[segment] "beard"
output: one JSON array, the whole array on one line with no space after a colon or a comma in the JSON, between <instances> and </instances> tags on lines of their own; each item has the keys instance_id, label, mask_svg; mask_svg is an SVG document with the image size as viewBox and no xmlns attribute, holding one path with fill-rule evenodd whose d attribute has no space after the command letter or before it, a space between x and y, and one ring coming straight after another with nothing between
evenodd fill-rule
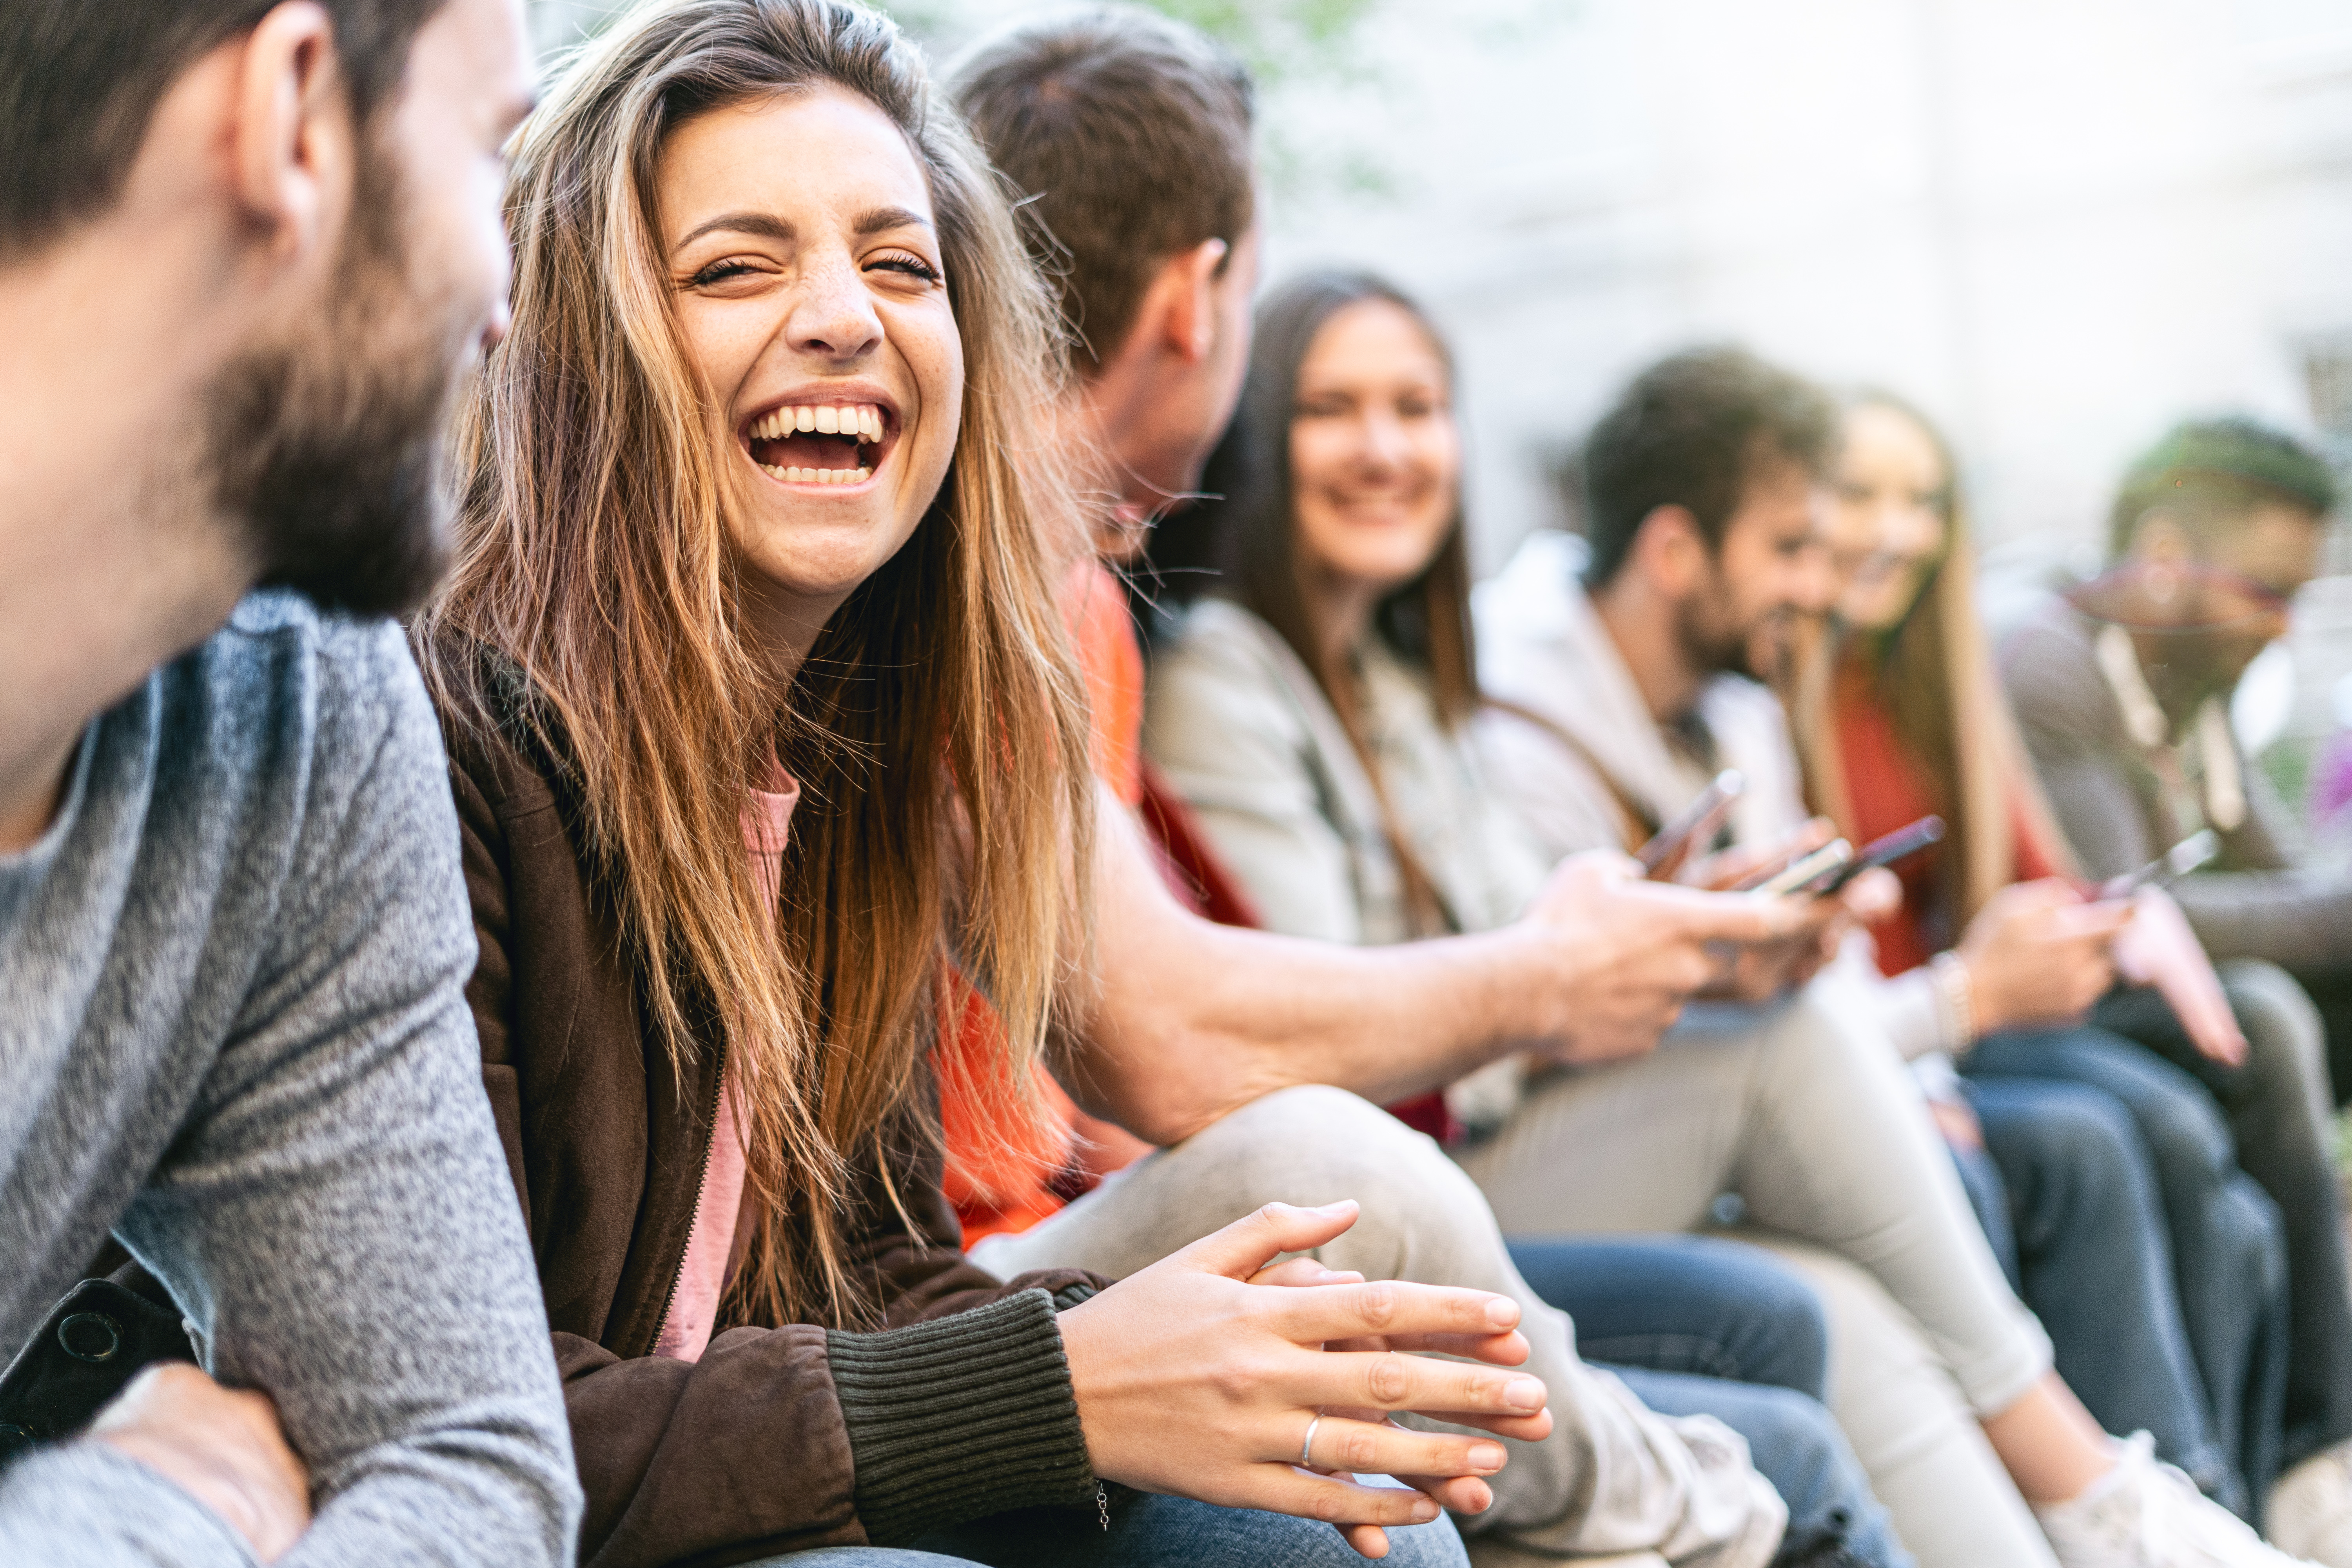
<instances>
[{"instance_id":1,"label":"beard","mask_svg":"<svg viewBox=\"0 0 2352 1568\"><path fill-rule=\"evenodd\" d=\"M369 616L402 614L419 604L441 576L449 557L446 492L442 446L469 331L448 298L418 287L402 241L398 184L386 154L369 146L356 184L351 229L320 319L286 341L241 355L220 373L206 399L213 506L259 563L262 584L292 587L325 611Z\"/></svg>"},{"instance_id":2,"label":"beard","mask_svg":"<svg viewBox=\"0 0 2352 1568\"><path fill-rule=\"evenodd\" d=\"M1758 627L1741 628L1732 625L1720 593L1697 596L1684 602L1677 610L1677 639L1684 656L1694 668L1708 676L1734 674L1755 679L1765 679L1756 667Z\"/></svg>"}]
</instances>

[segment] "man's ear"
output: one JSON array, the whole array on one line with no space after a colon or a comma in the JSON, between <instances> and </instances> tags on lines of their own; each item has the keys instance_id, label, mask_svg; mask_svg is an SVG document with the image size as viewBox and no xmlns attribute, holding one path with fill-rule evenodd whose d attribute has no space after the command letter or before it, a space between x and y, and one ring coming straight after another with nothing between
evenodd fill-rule
<instances>
[{"instance_id":1,"label":"man's ear","mask_svg":"<svg viewBox=\"0 0 2352 1568\"><path fill-rule=\"evenodd\" d=\"M1654 507L1637 528L1631 553L1633 563L1663 597L1679 600L1696 590L1707 563L1708 551L1693 512L1677 503Z\"/></svg>"},{"instance_id":2,"label":"man's ear","mask_svg":"<svg viewBox=\"0 0 2352 1568\"><path fill-rule=\"evenodd\" d=\"M1163 267L1151 293L1166 289L1160 322L1163 348L1190 363L1206 360L1215 344L1218 321L1214 289L1230 251L1225 240L1213 237L1170 258Z\"/></svg>"},{"instance_id":3,"label":"man's ear","mask_svg":"<svg viewBox=\"0 0 2352 1568\"><path fill-rule=\"evenodd\" d=\"M266 237L274 258L287 262L321 251L339 232L351 205L355 170L353 126L335 47L331 17L315 0L288 0L270 10L242 43L230 128L232 195L247 223Z\"/></svg>"}]
</instances>

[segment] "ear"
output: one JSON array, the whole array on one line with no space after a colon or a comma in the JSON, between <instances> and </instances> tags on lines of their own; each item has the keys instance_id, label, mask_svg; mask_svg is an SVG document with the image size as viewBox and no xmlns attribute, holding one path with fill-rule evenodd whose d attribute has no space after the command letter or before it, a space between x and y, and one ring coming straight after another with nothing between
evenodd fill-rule
<instances>
[{"instance_id":1,"label":"ear","mask_svg":"<svg viewBox=\"0 0 2352 1568\"><path fill-rule=\"evenodd\" d=\"M1159 321L1162 347L1189 363L1205 361L1215 345L1217 327L1215 288L1229 252L1225 240L1212 238L1174 256L1163 267L1152 291L1168 290Z\"/></svg>"},{"instance_id":2,"label":"ear","mask_svg":"<svg viewBox=\"0 0 2352 1568\"><path fill-rule=\"evenodd\" d=\"M1694 514L1685 507L1670 503L1652 509L1637 529L1631 555L1633 562L1661 596L1678 601L1696 590L1706 567L1708 552Z\"/></svg>"},{"instance_id":3,"label":"ear","mask_svg":"<svg viewBox=\"0 0 2352 1568\"><path fill-rule=\"evenodd\" d=\"M231 165L232 195L247 222L266 238L273 258L289 262L325 253L351 206L354 171L353 132L330 16L315 0L287 0L268 12L244 42L235 90Z\"/></svg>"}]
</instances>

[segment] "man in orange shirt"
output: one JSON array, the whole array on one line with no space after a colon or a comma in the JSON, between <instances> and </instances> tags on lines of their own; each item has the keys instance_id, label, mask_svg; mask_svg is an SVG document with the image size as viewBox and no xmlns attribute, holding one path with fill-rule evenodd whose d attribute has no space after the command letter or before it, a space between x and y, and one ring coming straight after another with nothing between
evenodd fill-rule
<instances>
[{"instance_id":1,"label":"man in orange shirt","mask_svg":"<svg viewBox=\"0 0 2352 1568\"><path fill-rule=\"evenodd\" d=\"M1246 1210L1260 1190L1307 1181L1360 1197L1364 1215L1323 1260L1377 1278L1485 1282L1517 1298L1558 1425L1543 1444L1515 1445L1491 1510L1467 1527L1495 1529L1550 1553L1652 1549L1677 1564L1800 1562L1841 1548L1860 1563L1904 1562L1825 1411L1780 1390L1693 1391L1713 1380L1636 1373L1644 1398L1687 1414L1670 1420L1577 1359L1571 1327L1518 1276L1484 1199L1437 1146L1369 1102L1440 1088L1475 1064L1444 1034L1474 1033L1493 999L1465 973L1445 1030L1406 1012L1379 1020L1353 1061L1312 1043L1335 1013L1316 972L1345 950L1232 931L1217 939L1237 966L1295 962L1299 991L1284 1002L1297 1051L1248 1058L1185 1048L1174 1035L1066 1064L1065 1078L1100 1110L1172 1148L1141 1178L1057 1215L1067 1199L1151 1147L1110 1122L1088 1120L1055 1085L1040 1088L1061 1118L1048 1147L1007 1147L1001 1130L977 1123L958 1087L971 1058L955 1047L991 1022L972 1000L940 1053L951 1181L976 1261L1002 1271L1028 1250L1116 1246L1113 1273L1149 1263L1209 1215ZM1105 812L1107 836L1145 825L1168 889L1192 911L1247 924L1246 906L1192 845L1174 797L1153 791L1139 750L1143 662L1123 590L1106 565L1138 554L1152 518L1187 491L1235 405L1247 356L1256 262L1246 76L1195 34L1133 13L1108 12L1016 30L979 50L961 73L961 102L1013 180L1038 198L1030 209L1072 323L1074 364L1062 423L1103 498L1092 557L1073 564L1065 607L1090 680L1097 773L1127 812ZM1551 976L1591 1024L1590 1059L1648 1049L1715 968L1702 946L1710 938L1810 947L1824 916L1773 931L1731 923L1735 902L1636 880L1622 857L1596 857L1563 874L1553 912L1604 943L1580 952L1576 981ZM1167 950L1202 938L1171 907L1107 886L1098 927L1106 984L1149 990L1174 1014L1202 1011L1191 981L1215 982ZM1717 1277L1717 1327L1744 1316L1757 1341L1819 1331L1804 1292L1749 1302ZM1661 1311L1685 1310L1701 1268L1683 1247L1657 1247L1664 1267L1690 1270L1654 1288ZM1783 1506L1709 1413L1719 1408L1757 1442L1795 1516L1783 1537ZM1509 1048L1491 1035L1479 1062Z\"/></svg>"}]
</instances>

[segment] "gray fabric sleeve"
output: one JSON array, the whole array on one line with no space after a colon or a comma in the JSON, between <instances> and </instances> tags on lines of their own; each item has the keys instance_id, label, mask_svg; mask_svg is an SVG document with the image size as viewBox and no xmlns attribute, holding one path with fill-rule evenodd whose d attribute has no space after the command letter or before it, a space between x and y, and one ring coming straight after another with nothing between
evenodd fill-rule
<instances>
[{"instance_id":1,"label":"gray fabric sleeve","mask_svg":"<svg viewBox=\"0 0 2352 1568\"><path fill-rule=\"evenodd\" d=\"M320 637L315 689L302 695L316 729L285 901L267 932L269 951L175 1146L117 1227L132 1252L175 1291L217 1378L268 1392L313 1479L315 1521L283 1568L413 1563L548 1565L569 1563L581 1507L565 1417L528 1241L481 1083L464 986L475 952L439 731L397 628L329 627Z\"/></svg>"},{"instance_id":2,"label":"gray fabric sleeve","mask_svg":"<svg viewBox=\"0 0 2352 1568\"><path fill-rule=\"evenodd\" d=\"M2024 739L2058 821L2089 876L2101 879L2134 871L2170 847L2152 833L2144 767L2129 750L2112 699L2089 658L2048 628L2029 625L2004 645L2000 664ZM2196 873L2170 889L2198 938L2213 958L2254 957L2294 967L2352 963L2352 882L2293 868L2300 837L2261 769L2247 762L2242 768L2250 809L2247 824L2224 837L2223 869Z\"/></svg>"},{"instance_id":3,"label":"gray fabric sleeve","mask_svg":"<svg viewBox=\"0 0 2352 1568\"><path fill-rule=\"evenodd\" d=\"M0 1558L15 1568L109 1568L118 1565L170 1564L174 1568L253 1568L256 1561L242 1541L218 1516L158 1472L101 1444L85 1440L35 1453L0 1474Z\"/></svg>"}]
</instances>

